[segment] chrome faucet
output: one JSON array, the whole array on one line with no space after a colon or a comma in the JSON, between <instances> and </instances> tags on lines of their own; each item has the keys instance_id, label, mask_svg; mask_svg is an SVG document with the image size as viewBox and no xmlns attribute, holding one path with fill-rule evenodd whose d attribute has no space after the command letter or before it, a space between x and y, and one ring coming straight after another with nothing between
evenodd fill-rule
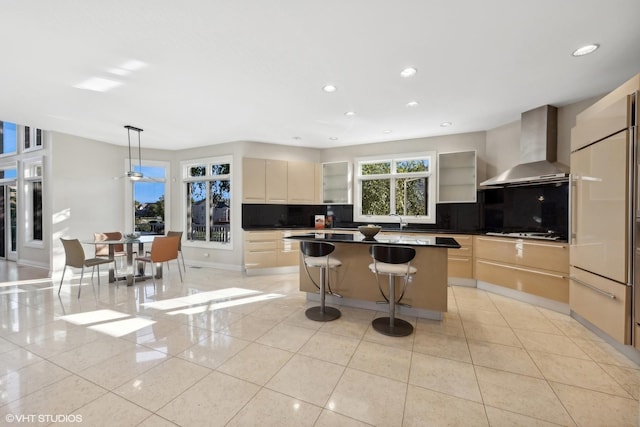
<instances>
[{"instance_id":1,"label":"chrome faucet","mask_svg":"<svg viewBox=\"0 0 640 427\"><path fill-rule=\"evenodd\" d=\"M389 215L392 216L397 216L399 219L400 230L401 232L404 228L404 227L408 225L406 221L405 222L401 215L394 213L393 213Z\"/></svg>"}]
</instances>

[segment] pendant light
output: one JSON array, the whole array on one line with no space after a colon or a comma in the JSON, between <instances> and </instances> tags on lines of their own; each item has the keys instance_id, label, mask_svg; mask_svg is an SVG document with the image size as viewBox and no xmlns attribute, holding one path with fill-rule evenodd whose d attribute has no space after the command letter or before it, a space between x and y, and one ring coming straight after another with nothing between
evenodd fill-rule
<instances>
[{"instance_id":1,"label":"pendant light","mask_svg":"<svg viewBox=\"0 0 640 427\"><path fill-rule=\"evenodd\" d=\"M124 126L127 130L128 136L129 162L129 170L125 175L132 181L137 181L143 178L141 162L141 154L140 133L144 130L133 126L128 125ZM132 165L131 137L131 131L137 132L138 142L138 153L139 171L134 171Z\"/></svg>"}]
</instances>

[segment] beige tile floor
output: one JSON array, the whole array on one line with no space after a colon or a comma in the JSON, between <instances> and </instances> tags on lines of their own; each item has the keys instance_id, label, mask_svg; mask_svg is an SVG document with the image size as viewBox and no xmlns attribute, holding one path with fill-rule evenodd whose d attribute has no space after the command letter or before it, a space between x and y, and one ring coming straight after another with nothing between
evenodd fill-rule
<instances>
[{"instance_id":1,"label":"beige tile floor","mask_svg":"<svg viewBox=\"0 0 640 427\"><path fill-rule=\"evenodd\" d=\"M0 424L64 425L69 424L95 426L368 426L637 426L639 421L640 367L568 316L472 288L449 287L449 310L442 322L408 318L416 327L414 334L404 338L390 338L373 331L369 323L379 312L342 307L342 318L325 324L305 319L304 310L311 305L297 289L297 274L247 277L240 273L202 268L189 268L181 284L174 268L155 289L149 281L132 287L85 283L81 298L77 299L77 277L57 295L58 284L41 278L43 272L0 261Z\"/></svg>"}]
</instances>

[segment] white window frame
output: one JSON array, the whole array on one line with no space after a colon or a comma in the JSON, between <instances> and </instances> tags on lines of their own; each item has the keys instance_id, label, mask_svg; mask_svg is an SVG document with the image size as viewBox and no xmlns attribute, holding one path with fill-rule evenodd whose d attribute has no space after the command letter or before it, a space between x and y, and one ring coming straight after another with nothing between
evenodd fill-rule
<instances>
[{"instance_id":1,"label":"white window frame","mask_svg":"<svg viewBox=\"0 0 640 427\"><path fill-rule=\"evenodd\" d=\"M44 130L42 129L29 126L22 126L22 131L19 137L21 137L20 140L22 152L30 152L39 150L43 149L46 136ZM26 136L25 138L26 129L29 129L29 147L26 147ZM37 145L37 134L39 131L41 135L40 143L41 144Z\"/></svg>"},{"instance_id":2,"label":"white window frame","mask_svg":"<svg viewBox=\"0 0 640 427\"><path fill-rule=\"evenodd\" d=\"M44 215L42 219L43 235L41 240L33 240L34 225L32 221L34 208L32 194L33 186L35 182L40 182L42 186L42 202L44 211L45 186L44 177L44 157L40 157L32 158L22 160L23 195L22 200L25 236L24 243L25 247L39 248L43 248L45 236L44 231Z\"/></svg>"},{"instance_id":3,"label":"white window frame","mask_svg":"<svg viewBox=\"0 0 640 427\"><path fill-rule=\"evenodd\" d=\"M234 190L235 186L233 180L234 168L233 155L223 155L220 156L188 160L182 161L180 165L182 172L181 192L182 198L182 208L181 212L183 227L185 231L185 240L182 246L228 250L233 250L236 237L233 233L235 220L234 219L237 215L232 214L234 207L230 206L232 213L229 219L229 231L232 235L229 243L206 241L200 241L188 240L188 234L187 230L188 224L187 212L188 206L187 199L186 184L190 182L220 180L229 180L231 184L229 195L232 206L234 203ZM211 166L214 164L223 164L227 162L230 166L230 174L226 175L211 175ZM206 175L202 177L191 177L189 171L190 167L198 167L201 166L206 166ZM206 204L208 213L210 195L207 187ZM207 230L209 225L207 222Z\"/></svg>"},{"instance_id":4,"label":"white window frame","mask_svg":"<svg viewBox=\"0 0 640 427\"><path fill-rule=\"evenodd\" d=\"M399 222L398 218L387 215L364 215L362 212L362 182L371 179L389 179L393 180L398 178L419 177L424 177L428 178L428 208L429 215L403 215L402 212L395 212L395 185L391 185L390 192L390 206L392 213L400 214L405 222L431 224L436 223L436 210L437 188L436 184L437 154L434 150L425 152L380 155L367 157L363 157L354 159L355 171L355 182L354 221L359 222L382 223L390 223ZM409 160L422 159L429 158L429 172L403 173L396 173L396 162ZM391 163L391 170L389 174L371 175L362 175L362 164L382 162L387 161Z\"/></svg>"},{"instance_id":5,"label":"white window frame","mask_svg":"<svg viewBox=\"0 0 640 427\"><path fill-rule=\"evenodd\" d=\"M171 166L170 162L149 160L142 160L142 167L163 167L165 170L165 179L152 177L150 178L143 178L136 182L164 182L164 187L165 215L164 219L165 227L165 232L170 229L171 222L170 213L171 209L170 208L171 204L169 187ZM125 228L126 232L134 231L134 222L135 209L133 197L133 181L132 181L124 177L125 187ZM125 158L125 174L129 169L129 160Z\"/></svg>"}]
</instances>

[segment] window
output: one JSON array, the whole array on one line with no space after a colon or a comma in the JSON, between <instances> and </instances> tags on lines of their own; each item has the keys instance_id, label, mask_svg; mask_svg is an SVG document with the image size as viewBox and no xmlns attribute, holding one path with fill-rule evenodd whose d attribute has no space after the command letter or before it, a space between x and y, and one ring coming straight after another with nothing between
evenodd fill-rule
<instances>
[{"instance_id":1,"label":"window","mask_svg":"<svg viewBox=\"0 0 640 427\"><path fill-rule=\"evenodd\" d=\"M17 127L15 123L8 122L4 122L0 121L0 155L5 154L15 154L17 149Z\"/></svg>"},{"instance_id":2,"label":"window","mask_svg":"<svg viewBox=\"0 0 640 427\"><path fill-rule=\"evenodd\" d=\"M43 168L42 159L30 159L23 162L26 193L25 217L27 218L26 229L27 243L43 244Z\"/></svg>"},{"instance_id":3,"label":"window","mask_svg":"<svg viewBox=\"0 0 640 427\"><path fill-rule=\"evenodd\" d=\"M23 126L23 151L26 152L40 149L43 147L44 137L44 132L42 129L34 128L27 126Z\"/></svg>"},{"instance_id":4,"label":"window","mask_svg":"<svg viewBox=\"0 0 640 427\"><path fill-rule=\"evenodd\" d=\"M394 156L356 159L357 171L357 187L355 221L392 222L388 215L393 214L403 215L405 220L417 223L435 223L435 153L431 152Z\"/></svg>"},{"instance_id":5,"label":"window","mask_svg":"<svg viewBox=\"0 0 640 427\"><path fill-rule=\"evenodd\" d=\"M232 161L230 156L226 156L191 162L182 162L186 201L186 240L193 242L207 242L223 248L231 249L231 173Z\"/></svg>"},{"instance_id":6,"label":"window","mask_svg":"<svg viewBox=\"0 0 640 427\"><path fill-rule=\"evenodd\" d=\"M133 181L133 204L135 223L135 231L147 235L165 235L165 201L166 169L165 165L157 165L151 163L140 166L135 166L134 171L143 173L143 178L137 181Z\"/></svg>"}]
</instances>

